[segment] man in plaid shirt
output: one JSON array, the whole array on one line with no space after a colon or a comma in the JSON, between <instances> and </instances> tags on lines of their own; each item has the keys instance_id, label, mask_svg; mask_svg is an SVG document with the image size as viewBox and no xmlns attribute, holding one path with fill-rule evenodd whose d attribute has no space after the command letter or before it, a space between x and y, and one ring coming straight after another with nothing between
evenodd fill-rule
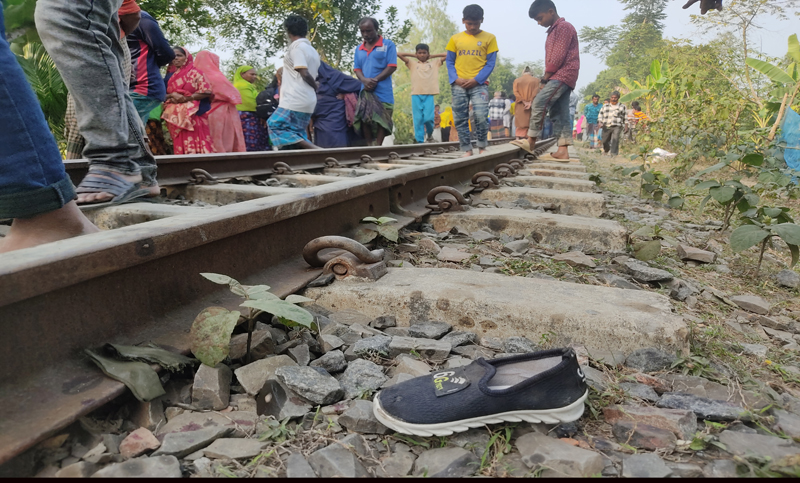
<instances>
[{"instance_id":1,"label":"man in plaid shirt","mask_svg":"<svg viewBox=\"0 0 800 483\"><path fill-rule=\"evenodd\" d=\"M614 91L611 95L609 104L603 106L598 115L598 123L602 126L603 134L603 147L605 155L614 156L618 155L619 151L619 144L621 132L626 120L627 112L625 105L619 102L620 96L620 92Z\"/></svg>"}]
</instances>

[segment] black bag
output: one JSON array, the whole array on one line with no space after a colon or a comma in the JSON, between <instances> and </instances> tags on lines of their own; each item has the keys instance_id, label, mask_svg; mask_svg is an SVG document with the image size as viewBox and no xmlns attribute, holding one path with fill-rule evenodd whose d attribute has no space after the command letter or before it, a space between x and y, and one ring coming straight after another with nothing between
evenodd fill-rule
<instances>
[{"instance_id":1,"label":"black bag","mask_svg":"<svg viewBox=\"0 0 800 483\"><path fill-rule=\"evenodd\" d=\"M267 120L278 107L278 101L274 98L275 90L273 87L268 87L258 94L256 98L257 107L256 108L256 116Z\"/></svg>"}]
</instances>

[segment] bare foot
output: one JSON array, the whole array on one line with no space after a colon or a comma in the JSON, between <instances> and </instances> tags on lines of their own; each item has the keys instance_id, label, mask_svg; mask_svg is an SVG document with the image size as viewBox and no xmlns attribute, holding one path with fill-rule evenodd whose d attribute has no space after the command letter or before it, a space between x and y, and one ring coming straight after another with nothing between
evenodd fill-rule
<instances>
[{"instance_id":1,"label":"bare foot","mask_svg":"<svg viewBox=\"0 0 800 483\"><path fill-rule=\"evenodd\" d=\"M569 159L569 155L568 148L565 146L560 146L556 152L551 154L552 158L568 160Z\"/></svg>"},{"instance_id":2,"label":"bare foot","mask_svg":"<svg viewBox=\"0 0 800 483\"><path fill-rule=\"evenodd\" d=\"M460 157L465 158L472 156L473 154L473 152L471 151L467 151Z\"/></svg>"},{"instance_id":3,"label":"bare foot","mask_svg":"<svg viewBox=\"0 0 800 483\"><path fill-rule=\"evenodd\" d=\"M15 219L8 234L0 244L0 253L4 253L91 233L98 232L98 228L87 219L80 210L75 201L71 201L62 208L26 219Z\"/></svg>"},{"instance_id":4,"label":"bare foot","mask_svg":"<svg viewBox=\"0 0 800 483\"><path fill-rule=\"evenodd\" d=\"M77 204L86 204L106 202L112 200L115 196L106 192L99 192L95 193L77 193ZM125 175L118 173L113 173L132 183L138 183L142 181L141 175ZM100 173L94 172L95 175L102 178L111 179ZM154 195L158 197L158 192Z\"/></svg>"},{"instance_id":5,"label":"bare foot","mask_svg":"<svg viewBox=\"0 0 800 483\"><path fill-rule=\"evenodd\" d=\"M479 154L483 154L486 153L486 149L482 148L479 148Z\"/></svg>"},{"instance_id":6,"label":"bare foot","mask_svg":"<svg viewBox=\"0 0 800 483\"><path fill-rule=\"evenodd\" d=\"M161 190L160 186L156 185L154 186L144 187L144 189L148 189L150 193L147 197L156 197L160 195L161 194Z\"/></svg>"}]
</instances>

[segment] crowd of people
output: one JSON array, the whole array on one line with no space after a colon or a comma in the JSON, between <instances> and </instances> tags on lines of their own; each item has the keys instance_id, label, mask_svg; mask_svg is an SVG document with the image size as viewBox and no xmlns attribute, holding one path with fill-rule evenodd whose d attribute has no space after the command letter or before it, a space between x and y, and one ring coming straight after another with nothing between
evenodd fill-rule
<instances>
[{"instance_id":1,"label":"crowd of people","mask_svg":"<svg viewBox=\"0 0 800 483\"><path fill-rule=\"evenodd\" d=\"M496 36L481 29L485 13L479 5L469 5L462 11L465 30L451 37L443 54L430 55L427 45L418 44L415 54L397 54L395 43L381 35L378 20L367 17L356 22L363 40L353 53L356 79L326 65L307 38L308 24L304 18L290 14L283 23L289 43L282 67L265 90L256 89L257 73L251 66L239 66L232 82L220 71L219 57L211 52L190 53L184 47L169 45L154 18L141 10L135 0L37 0L34 16L38 33L69 91L66 154L88 159L89 171L76 188L67 176L60 151L35 96L5 37L3 13L0 9L0 102L7 107L0 112L0 219L13 219L11 228L0 244L0 253L99 231L80 211L78 204L118 204L160 194L155 156L167 153L166 126L174 154L300 149L381 143L393 130L394 96L391 79L400 57L411 72L416 141L458 141L465 157L486 150L490 127L498 135L517 137L512 143L531 153L537 139L556 135L559 149L551 158L567 160L574 114L571 98L581 66L576 28L559 16L553 0L534 0L527 14L547 30L545 75L539 80L526 71L514 83L514 99L497 92L490 102L488 86L499 52ZM605 151L616 154L622 126L631 118L637 123L646 118L635 105L630 115L614 92L607 105L597 109L599 97L584 112L591 147L596 145L601 128ZM453 104L441 111L435 100L443 57ZM701 1L701 11L721 6L721 0Z\"/></svg>"}]
</instances>

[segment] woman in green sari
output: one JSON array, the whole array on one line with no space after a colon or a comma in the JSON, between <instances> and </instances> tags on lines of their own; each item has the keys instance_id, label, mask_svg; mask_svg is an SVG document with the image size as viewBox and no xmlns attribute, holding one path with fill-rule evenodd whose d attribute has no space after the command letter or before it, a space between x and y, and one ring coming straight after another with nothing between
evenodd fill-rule
<instances>
[{"instance_id":1,"label":"woman in green sari","mask_svg":"<svg viewBox=\"0 0 800 483\"><path fill-rule=\"evenodd\" d=\"M246 148L248 152L255 151L264 151L269 150L269 138L266 120L256 116L256 99L258 91L254 84L257 78L257 74L255 70L252 66L246 65L238 68L234 76L234 85L241 95L242 99L242 103L236 106L239 113L245 140Z\"/></svg>"}]
</instances>

